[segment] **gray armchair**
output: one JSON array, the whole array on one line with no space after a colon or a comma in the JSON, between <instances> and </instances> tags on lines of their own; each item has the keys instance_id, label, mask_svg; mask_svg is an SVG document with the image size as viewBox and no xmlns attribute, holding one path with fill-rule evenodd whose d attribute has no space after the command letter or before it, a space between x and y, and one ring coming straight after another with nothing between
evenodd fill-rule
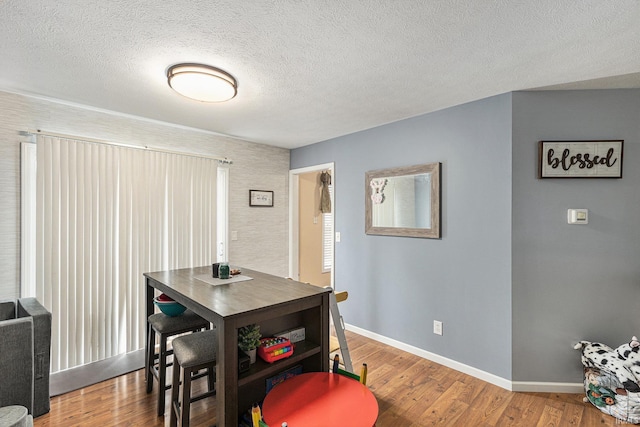
<instances>
[{"instance_id":1,"label":"gray armchair","mask_svg":"<svg viewBox=\"0 0 640 427\"><path fill-rule=\"evenodd\" d=\"M51 340L51 313L34 298L22 298L15 302L11 301L0 302L0 407L12 405L20 405L26 407L33 417L37 417L50 411L49 390L50 356Z\"/></svg>"}]
</instances>

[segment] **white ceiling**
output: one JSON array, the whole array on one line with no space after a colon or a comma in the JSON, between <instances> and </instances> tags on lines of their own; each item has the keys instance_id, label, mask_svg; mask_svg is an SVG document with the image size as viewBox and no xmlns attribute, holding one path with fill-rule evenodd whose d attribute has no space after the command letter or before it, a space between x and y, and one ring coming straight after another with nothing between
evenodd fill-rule
<instances>
[{"instance_id":1,"label":"white ceiling","mask_svg":"<svg viewBox=\"0 0 640 427\"><path fill-rule=\"evenodd\" d=\"M210 131L270 145L293 148L505 92L543 87L556 89L640 87L640 0L280 0L0 0L0 89L129 114ZM165 69L178 62L199 62L225 69L239 81L238 96L225 104L202 104L176 95L166 84Z\"/></svg>"}]
</instances>

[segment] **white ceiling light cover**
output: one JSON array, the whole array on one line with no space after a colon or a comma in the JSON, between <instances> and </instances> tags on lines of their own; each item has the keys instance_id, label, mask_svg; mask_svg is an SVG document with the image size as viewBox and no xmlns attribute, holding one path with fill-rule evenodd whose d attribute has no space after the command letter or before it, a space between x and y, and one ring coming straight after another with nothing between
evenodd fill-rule
<instances>
[{"instance_id":1,"label":"white ceiling light cover","mask_svg":"<svg viewBox=\"0 0 640 427\"><path fill-rule=\"evenodd\" d=\"M211 103L228 101L236 96L237 92L237 83L234 77L222 70L211 66L198 64L176 64L169 68L167 72L168 83L171 88L180 94L191 99L203 102L211 102Z\"/></svg>"}]
</instances>

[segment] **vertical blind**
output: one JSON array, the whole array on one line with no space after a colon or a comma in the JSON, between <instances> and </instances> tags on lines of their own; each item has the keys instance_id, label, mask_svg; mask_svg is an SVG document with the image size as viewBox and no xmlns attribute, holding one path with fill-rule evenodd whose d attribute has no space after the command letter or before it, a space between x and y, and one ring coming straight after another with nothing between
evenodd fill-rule
<instances>
[{"instance_id":1,"label":"vertical blind","mask_svg":"<svg viewBox=\"0 0 640 427\"><path fill-rule=\"evenodd\" d=\"M330 213L322 213L322 272L325 273L331 271L333 264L333 242L334 238L333 229L333 213L329 212ZM328 190L333 203L333 186L329 183Z\"/></svg>"},{"instance_id":2,"label":"vertical blind","mask_svg":"<svg viewBox=\"0 0 640 427\"><path fill-rule=\"evenodd\" d=\"M159 152L38 135L37 141L36 228L36 296L53 313L52 336L52 371L55 372L144 348L145 326L145 289L144 272L209 264L215 257L216 227L216 190L217 162L212 159L171 153Z\"/></svg>"}]
</instances>

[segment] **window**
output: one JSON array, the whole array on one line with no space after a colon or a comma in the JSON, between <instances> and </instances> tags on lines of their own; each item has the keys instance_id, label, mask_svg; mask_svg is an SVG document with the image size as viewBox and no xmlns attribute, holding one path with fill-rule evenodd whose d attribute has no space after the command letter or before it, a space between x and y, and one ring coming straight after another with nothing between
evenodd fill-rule
<instances>
[{"instance_id":1,"label":"window","mask_svg":"<svg viewBox=\"0 0 640 427\"><path fill-rule=\"evenodd\" d=\"M331 213L326 213L322 214L322 225L323 229L322 246L323 244L322 253L322 272L326 273L331 271L333 263L332 255L333 253L333 208ZM331 200L333 206L333 186L329 185L328 187Z\"/></svg>"},{"instance_id":2,"label":"window","mask_svg":"<svg viewBox=\"0 0 640 427\"><path fill-rule=\"evenodd\" d=\"M217 231L216 262L228 262L228 251L227 247L228 243L228 218L227 213L229 181L229 167L219 167L217 175Z\"/></svg>"},{"instance_id":3,"label":"window","mask_svg":"<svg viewBox=\"0 0 640 427\"><path fill-rule=\"evenodd\" d=\"M37 297L53 314L52 331L51 371L55 372L144 348L145 328L145 289L144 272L209 264L216 256L218 160L210 158L38 135L36 149L23 157L23 162L30 163L30 177L36 171L36 183L26 186L23 195L26 202L35 203L35 214L22 220L34 222L24 227L23 267L35 270L35 275L23 277L23 293Z\"/></svg>"}]
</instances>

